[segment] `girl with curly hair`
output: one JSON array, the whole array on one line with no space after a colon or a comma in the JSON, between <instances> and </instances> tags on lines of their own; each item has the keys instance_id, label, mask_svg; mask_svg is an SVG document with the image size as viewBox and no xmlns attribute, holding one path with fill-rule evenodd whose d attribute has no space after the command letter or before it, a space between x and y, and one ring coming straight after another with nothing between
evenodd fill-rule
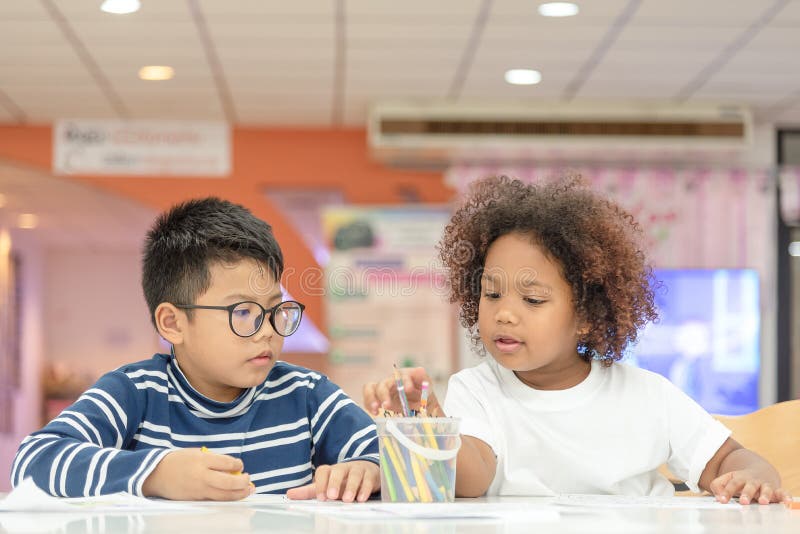
<instances>
[{"instance_id":1,"label":"girl with curly hair","mask_svg":"<svg viewBox=\"0 0 800 534\"><path fill-rule=\"evenodd\" d=\"M457 458L456 495L465 497L485 495L543 495L563 493L645 495L673 495L674 487L658 470L663 463L693 490L708 490L724 503L737 496L742 504L790 501L773 466L729 437L731 432L670 382L655 373L618 362L638 331L657 316L653 300L654 278L640 244L640 228L632 216L616 204L584 186L575 178L547 184L528 184L502 176L477 181L447 227L438 248L450 279L451 301L460 304L460 321L472 334L479 351L492 356L476 366L451 376L443 409L432 394L427 401L430 415L461 417L462 445ZM393 376L364 386L364 404L374 416L381 408L399 411L400 407ZM418 407L423 381L432 382L423 368L402 369L405 393L412 409Z\"/></svg>"}]
</instances>

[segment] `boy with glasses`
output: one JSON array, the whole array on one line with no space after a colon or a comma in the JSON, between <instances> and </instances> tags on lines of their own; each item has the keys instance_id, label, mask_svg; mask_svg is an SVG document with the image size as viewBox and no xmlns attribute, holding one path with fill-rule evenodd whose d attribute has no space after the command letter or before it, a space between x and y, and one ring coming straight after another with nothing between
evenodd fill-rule
<instances>
[{"instance_id":1,"label":"boy with glasses","mask_svg":"<svg viewBox=\"0 0 800 534\"><path fill-rule=\"evenodd\" d=\"M55 496L72 497L120 492L182 500L237 500L253 493L287 493L290 498L365 500L380 487L377 437L372 419L327 378L318 373L279 361L284 338L298 330L304 308L298 301L283 301L280 280L283 270L283 256L269 226L241 206L213 197L179 204L158 218L145 240L142 283L152 322L161 336L172 345L171 355L159 354L148 360L124 366L107 374L48 425L23 440L12 466L12 483L16 486L30 476L37 486Z\"/></svg>"}]
</instances>

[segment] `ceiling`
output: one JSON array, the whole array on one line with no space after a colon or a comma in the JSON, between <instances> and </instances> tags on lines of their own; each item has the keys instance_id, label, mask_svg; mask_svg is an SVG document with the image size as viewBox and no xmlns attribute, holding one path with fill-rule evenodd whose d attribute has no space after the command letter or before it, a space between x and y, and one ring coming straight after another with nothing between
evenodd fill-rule
<instances>
[{"instance_id":1,"label":"ceiling","mask_svg":"<svg viewBox=\"0 0 800 534\"><path fill-rule=\"evenodd\" d=\"M753 106L757 120L800 123L800 0L577 0L582 13L575 17L557 19L538 16L536 0L331 0L142 0L142 10L126 16L100 12L101 0L1 0L0 5L0 123L44 124L58 118L146 118L226 120L234 124L309 126L364 126L370 102L401 98L446 100L466 103L492 101L512 102L655 101L666 103L738 103ZM510 86L502 79L506 68L533 68L542 72L543 82L534 86ZM139 81L136 71L148 63L174 66L176 78L163 82Z\"/></svg>"},{"instance_id":2,"label":"ceiling","mask_svg":"<svg viewBox=\"0 0 800 534\"><path fill-rule=\"evenodd\" d=\"M156 216L156 212L133 201L100 191L71 180L55 177L43 172L0 161L0 193L3 197L3 202L0 206L0 228L15 228L20 214L33 213L38 217L38 225L35 230L16 230L21 233L31 232L42 245L49 248L58 248L112 250L140 250L147 230Z\"/></svg>"}]
</instances>

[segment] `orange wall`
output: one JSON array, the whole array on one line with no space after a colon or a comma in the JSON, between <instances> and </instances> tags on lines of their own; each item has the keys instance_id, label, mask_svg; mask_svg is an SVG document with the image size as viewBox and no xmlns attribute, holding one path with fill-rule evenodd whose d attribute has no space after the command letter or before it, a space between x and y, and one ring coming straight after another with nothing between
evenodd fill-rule
<instances>
[{"instance_id":1,"label":"orange wall","mask_svg":"<svg viewBox=\"0 0 800 534\"><path fill-rule=\"evenodd\" d=\"M300 272L316 265L314 258L292 226L269 201L263 191L268 187L340 189L347 201L354 204L397 204L403 201L401 191L413 189L424 203L444 203L451 199L453 191L444 185L441 173L389 169L369 160L365 130L299 129L253 129L235 128L232 135L233 171L229 178L204 178L84 176L66 177L106 191L118 194L159 210L189 197L215 195L243 204L272 225L285 256L286 264ZM40 168L47 171L51 170L52 132L50 126L34 127L0 126L0 158ZM322 297L303 293L299 285L299 277L291 277L287 290L308 304L307 314L320 328L325 326Z\"/></svg>"}]
</instances>

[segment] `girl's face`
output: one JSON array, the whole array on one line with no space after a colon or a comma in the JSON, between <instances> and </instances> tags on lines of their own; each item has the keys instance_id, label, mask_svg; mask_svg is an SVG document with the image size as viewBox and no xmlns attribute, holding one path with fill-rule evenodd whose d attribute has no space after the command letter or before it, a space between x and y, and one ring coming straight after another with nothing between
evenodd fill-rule
<instances>
[{"instance_id":1,"label":"girl's face","mask_svg":"<svg viewBox=\"0 0 800 534\"><path fill-rule=\"evenodd\" d=\"M559 265L547 257L540 247L533 244L530 236L519 233L510 233L497 238L488 249L481 284L478 324L481 339L488 351L500 365L512 371L525 383L538 389L564 389L580 383L588 374L590 366L577 352L578 339L583 327L575 312L571 287L563 277Z\"/></svg>"}]
</instances>

